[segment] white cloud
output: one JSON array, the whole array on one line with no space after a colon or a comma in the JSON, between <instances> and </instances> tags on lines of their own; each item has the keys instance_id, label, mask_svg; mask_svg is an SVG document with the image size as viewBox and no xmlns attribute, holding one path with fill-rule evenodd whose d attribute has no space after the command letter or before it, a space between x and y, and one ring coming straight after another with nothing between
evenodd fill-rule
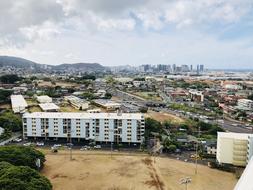
<instances>
[{"instance_id":1,"label":"white cloud","mask_svg":"<svg viewBox=\"0 0 253 190\"><path fill-rule=\"evenodd\" d=\"M52 37L60 34L61 33L60 30L59 26L58 26L53 23L49 21L47 21L40 25L41 26L35 25L27 27L20 28L19 30L28 40L33 41L37 39L49 40Z\"/></svg>"},{"instance_id":2,"label":"white cloud","mask_svg":"<svg viewBox=\"0 0 253 190\"><path fill-rule=\"evenodd\" d=\"M224 57L228 60L234 62L236 53L243 48L245 57L249 52L250 47L240 46L238 42L234 43L230 43L219 40L218 31L228 24L232 25L239 22L252 11L253 0L247 0L145 0L42 0L38 1L32 0L0 0L0 7L1 16L0 21L0 53L3 54L23 56L30 58L39 62L40 58L44 63L54 64L72 60L98 62L99 61L108 65L117 64L138 64L162 62L167 63L172 62L181 63L187 60L194 62L203 62L207 59L224 62ZM212 34L202 30L205 26L212 27L219 27ZM246 62L241 53L238 57ZM249 42L241 41L242 45ZM48 51L42 56L45 49ZM248 54L248 59L252 57ZM210 46L204 43L210 43ZM221 56L221 52L225 56Z\"/></svg>"},{"instance_id":3,"label":"white cloud","mask_svg":"<svg viewBox=\"0 0 253 190\"><path fill-rule=\"evenodd\" d=\"M162 15L160 12L156 11L149 11L145 10L143 11L138 11L140 12L136 11L135 13L137 18L141 20L145 28L149 29L150 28L157 30L158 30L162 29L164 25L161 19Z\"/></svg>"},{"instance_id":4,"label":"white cloud","mask_svg":"<svg viewBox=\"0 0 253 190\"><path fill-rule=\"evenodd\" d=\"M73 19L80 21L79 25L71 29L85 29L108 31L114 30L131 31L135 29L137 24L134 17L138 18L142 25L147 29L151 28L159 31L168 25L175 24L179 29L188 26L206 24L213 22L236 22L239 20L251 10L253 3L251 0L204 0L191 0L193 1L183 0L174 1L160 0L155 1L149 0L71 0L42 0L38 1L30 0L25 0L21 1L17 0L2 0L0 3L0 10L2 17L0 20L0 26L1 44L7 43L11 44L16 42L21 43L26 40L30 40L42 37L46 37L50 34L57 33L64 29ZM9 18L8 22L3 18ZM59 25L61 28L54 27ZM82 27L79 26L81 22Z\"/></svg>"},{"instance_id":5,"label":"white cloud","mask_svg":"<svg viewBox=\"0 0 253 190\"><path fill-rule=\"evenodd\" d=\"M130 18L123 19L125 18L119 19L114 18L106 19L98 16L92 12L89 12L89 17L90 15L91 20L96 26L98 30L102 30L104 31L116 29L119 30L126 30L130 31L134 29L135 25L135 20Z\"/></svg>"}]
</instances>

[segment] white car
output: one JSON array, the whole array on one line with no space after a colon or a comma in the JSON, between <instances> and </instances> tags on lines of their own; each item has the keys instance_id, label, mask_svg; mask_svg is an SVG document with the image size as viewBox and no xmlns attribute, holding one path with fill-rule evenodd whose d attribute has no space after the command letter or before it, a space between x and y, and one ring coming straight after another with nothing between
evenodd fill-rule
<instances>
[{"instance_id":1,"label":"white car","mask_svg":"<svg viewBox=\"0 0 253 190\"><path fill-rule=\"evenodd\" d=\"M36 145L39 146L44 146L44 142L37 142Z\"/></svg>"},{"instance_id":2,"label":"white car","mask_svg":"<svg viewBox=\"0 0 253 190\"><path fill-rule=\"evenodd\" d=\"M21 142L23 140L19 138L17 138L12 141L17 142Z\"/></svg>"},{"instance_id":3,"label":"white car","mask_svg":"<svg viewBox=\"0 0 253 190\"><path fill-rule=\"evenodd\" d=\"M101 149L101 145L97 145L93 147L96 149Z\"/></svg>"},{"instance_id":4,"label":"white car","mask_svg":"<svg viewBox=\"0 0 253 190\"><path fill-rule=\"evenodd\" d=\"M59 144L54 144L53 147L61 147L63 145Z\"/></svg>"},{"instance_id":5,"label":"white car","mask_svg":"<svg viewBox=\"0 0 253 190\"><path fill-rule=\"evenodd\" d=\"M29 146L33 143L27 142L29 143L25 143L22 145L26 146Z\"/></svg>"}]
</instances>

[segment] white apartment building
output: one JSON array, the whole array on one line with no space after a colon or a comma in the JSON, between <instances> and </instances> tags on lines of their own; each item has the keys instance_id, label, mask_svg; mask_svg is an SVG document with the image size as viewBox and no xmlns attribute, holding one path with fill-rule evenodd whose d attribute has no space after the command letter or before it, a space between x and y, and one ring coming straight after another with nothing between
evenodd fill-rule
<instances>
[{"instance_id":1,"label":"white apartment building","mask_svg":"<svg viewBox=\"0 0 253 190\"><path fill-rule=\"evenodd\" d=\"M253 134L232 133L220 132L218 132L217 147L217 151L216 158L219 163L224 164L231 164L237 166L246 166L246 165L248 161L252 156L253 152Z\"/></svg>"},{"instance_id":2,"label":"white apartment building","mask_svg":"<svg viewBox=\"0 0 253 190\"><path fill-rule=\"evenodd\" d=\"M204 100L204 96L202 91L198 91L194 89L190 89L189 92L191 99L195 100L193 101L203 102Z\"/></svg>"},{"instance_id":3,"label":"white apartment building","mask_svg":"<svg viewBox=\"0 0 253 190\"><path fill-rule=\"evenodd\" d=\"M25 113L23 116L23 135L24 139L30 138L34 138L38 139L41 138L53 140L64 139L70 138L80 140L94 140L99 142L132 143L141 143L143 139L145 128L144 118L143 114L139 113L87 113L79 112L75 113L63 112L36 112L32 113Z\"/></svg>"},{"instance_id":4,"label":"white apartment building","mask_svg":"<svg viewBox=\"0 0 253 190\"><path fill-rule=\"evenodd\" d=\"M253 101L248 99L239 99L237 103L238 107L237 105L237 108L248 111L253 110Z\"/></svg>"},{"instance_id":5,"label":"white apartment building","mask_svg":"<svg viewBox=\"0 0 253 190\"><path fill-rule=\"evenodd\" d=\"M252 190L253 188L253 180L252 182L253 176L253 159L252 157L248 164L240 178L235 187L234 190Z\"/></svg>"},{"instance_id":6,"label":"white apartment building","mask_svg":"<svg viewBox=\"0 0 253 190\"><path fill-rule=\"evenodd\" d=\"M11 101L12 109L14 113L20 113L25 112L27 107L28 107L28 105L26 101L22 95L11 95Z\"/></svg>"}]
</instances>

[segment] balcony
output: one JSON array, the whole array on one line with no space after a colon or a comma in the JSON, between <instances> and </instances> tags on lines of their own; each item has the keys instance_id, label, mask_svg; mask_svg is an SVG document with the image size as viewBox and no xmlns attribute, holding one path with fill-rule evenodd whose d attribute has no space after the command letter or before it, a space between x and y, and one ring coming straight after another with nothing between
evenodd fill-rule
<instances>
[{"instance_id":1,"label":"balcony","mask_svg":"<svg viewBox=\"0 0 253 190\"><path fill-rule=\"evenodd\" d=\"M235 145L233 146L239 145L243 146L247 146L248 142L245 140L234 140L233 144Z\"/></svg>"},{"instance_id":2,"label":"balcony","mask_svg":"<svg viewBox=\"0 0 253 190\"><path fill-rule=\"evenodd\" d=\"M233 161L244 161L244 163L247 159L247 156L246 155L244 156L233 156Z\"/></svg>"},{"instance_id":3,"label":"balcony","mask_svg":"<svg viewBox=\"0 0 253 190\"><path fill-rule=\"evenodd\" d=\"M233 161L233 163L231 164L238 166L245 166L246 164L246 160L244 161Z\"/></svg>"}]
</instances>

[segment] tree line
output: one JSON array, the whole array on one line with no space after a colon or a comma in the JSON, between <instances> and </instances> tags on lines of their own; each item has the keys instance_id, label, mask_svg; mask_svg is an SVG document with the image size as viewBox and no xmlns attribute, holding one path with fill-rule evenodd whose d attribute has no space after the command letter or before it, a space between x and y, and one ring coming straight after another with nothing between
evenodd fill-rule
<instances>
[{"instance_id":1,"label":"tree line","mask_svg":"<svg viewBox=\"0 0 253 190\"><path fill-rule=\"evenodd\" d=\"M32 147L14 146L4 146L0 148L0 189L3 190L52 190L52 185L48 179L40 174L37 170L41 170L43 168L45 160L45 155ZM38 159L40 161L40 165L36 165Z\"/></svg>"}]
</instances>

